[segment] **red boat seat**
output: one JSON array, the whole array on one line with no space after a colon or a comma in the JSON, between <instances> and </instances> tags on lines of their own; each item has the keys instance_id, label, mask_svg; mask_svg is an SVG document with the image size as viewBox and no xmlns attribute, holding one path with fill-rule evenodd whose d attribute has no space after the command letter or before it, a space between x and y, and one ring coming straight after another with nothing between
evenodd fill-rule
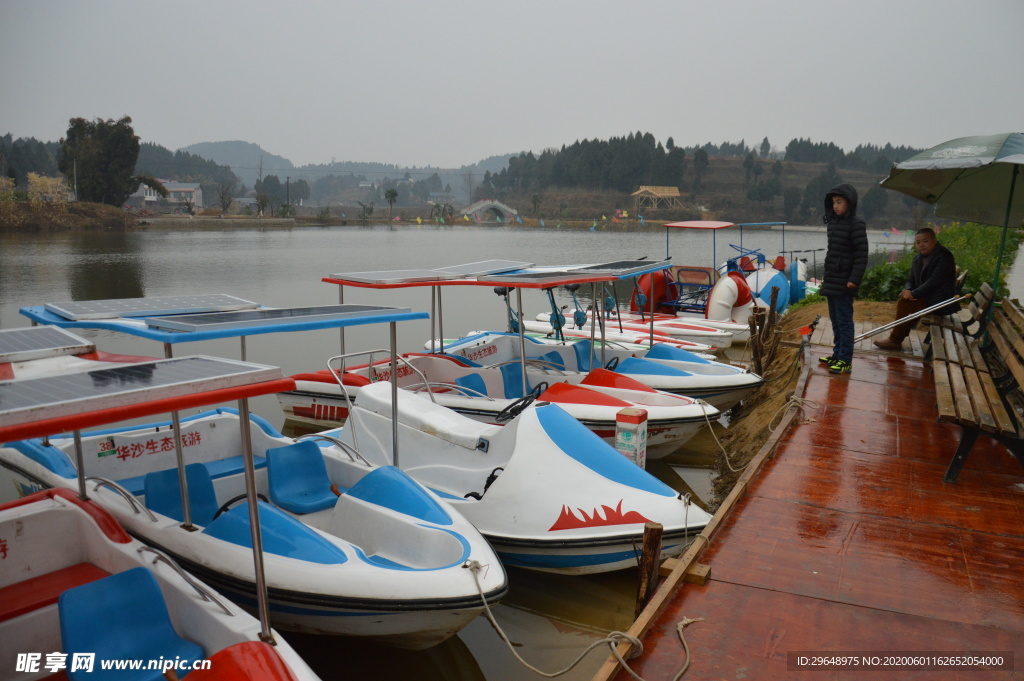
<instances>
[{"instance_id":1,"label":"red boat seat","mask_svg":"<svg viewBox=\"0 0 1024 681\"><path fill-rule=\"evenodd\" d=\"M0 589L0 623L55 603L63 592L69 589L107 577L109 573L93 564L83 562L19 582Z\"/></svg>"}]
</instances>

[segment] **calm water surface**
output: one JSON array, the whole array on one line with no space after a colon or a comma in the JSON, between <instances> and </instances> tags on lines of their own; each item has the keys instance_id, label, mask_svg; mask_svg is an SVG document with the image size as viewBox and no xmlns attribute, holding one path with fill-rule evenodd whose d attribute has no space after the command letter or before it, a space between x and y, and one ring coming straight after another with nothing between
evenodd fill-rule
<instances>
[{"instance_id":1,"label":"calm water surface","mask_svg":"<svg viewBox=\"0 0 1024 681\"><path fill-rule=\"evenodd\" d=\"M665 229L630 230L608 223L594 230L392 226L305 228L275 230L102 233L43 235L0 235L0 329L30 325L18 312L19 307L61 301L224 292L271 306L302 306L337 303L338 287L320 282L329 273L378 269L432 268L493 258L513 259L548 265L665 257ZM570 663L578 652L610 630L625 630L631 624L636 577L631 571L588 577L567 577L512 571L509 597L494 609L499 622L525 659L551 672ZM334 638L287 636L323 679L486 679L491 681L535 678L514 660L488 622L482 616L451 641L426 652L401 651ZM323 368L328 357L339 352L338 331L317 331L297 334L255 336L247 340L248 360L281 366L287 374ZM444 290L445 335L476 329L505 328L504 303L485 286ZM344 302L401 306L430 311L430 289L387 291L347 288ZM669 251L677 264L708 265L712 258L710 235L673 229ZM162 356L160 344L111 332L75 331L108 352ZM358 327L346 333L348 351L387 346L387 327ZM399 351L420 351L431 330L427 320L398 324ZM228 339L175 346L175 355L200 353L238 358L239 341ZM772 258L782 246L780 233L746 230L743 246L761 248ZM822 233L788 232L786 248L820 248L825 245ZM284 421L275 398L254 399L252 409L279 427ZM605 658L596 652L562 679L589 679ZM547 308L541 292L524 292L523 300L528 316ZM716 240L719 259L731 253L725 232ZM564 292L557 295L562 305L572 302ZM621 289L620 299L628 298L628 288Z\"/></svg>"}]
</instances>

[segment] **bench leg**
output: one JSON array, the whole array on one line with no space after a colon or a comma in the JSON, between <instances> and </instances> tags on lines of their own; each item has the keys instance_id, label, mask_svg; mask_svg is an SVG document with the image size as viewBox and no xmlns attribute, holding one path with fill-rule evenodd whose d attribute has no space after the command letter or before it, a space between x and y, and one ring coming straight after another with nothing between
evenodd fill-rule
<instances>
[{"instance_id":1,"label":"bench leg","mask_svg":"<svg viewBox=\"0 0 1024 681\"><path fill-rule=\"evenodd\" d=\"M951 484L956 482L959 474L976 442L980 433L980 429L969 427L963 427L961 439L956 451L948 467L943 481Z\"/></svg>"}]
</instances>

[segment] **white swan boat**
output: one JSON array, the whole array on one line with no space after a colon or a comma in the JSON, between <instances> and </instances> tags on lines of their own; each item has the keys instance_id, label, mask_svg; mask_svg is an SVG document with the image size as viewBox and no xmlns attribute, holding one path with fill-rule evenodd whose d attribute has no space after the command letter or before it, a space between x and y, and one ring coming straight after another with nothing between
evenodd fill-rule
<instances>
[{"instance_id":1,"label":"white swan boat","mask_svg":"<svg viewBox=\"0 0 1024 681\"><path fill-rule=\"evenodd\" d=\"M196 681L227 678L256 681L313 681L318 678L286 641L272 631L272 644L261 639L261 622L184 571L165 554L130 537L107 510L65 488L51 488L0 506L0 668L28 681L48 677L56 669L71 679L98 677L104 665L137 659L143 669L106 672L119 678L162 679L165 668Z\"/></svg>"}]
</instances>

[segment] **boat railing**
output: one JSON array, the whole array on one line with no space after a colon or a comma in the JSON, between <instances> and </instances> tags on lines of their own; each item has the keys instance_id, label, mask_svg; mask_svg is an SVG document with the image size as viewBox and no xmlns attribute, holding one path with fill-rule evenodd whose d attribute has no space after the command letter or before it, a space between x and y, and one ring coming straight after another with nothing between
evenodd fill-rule
<instances>
[{"instance_id":1,"label":"boat railing","mask_svg":"<svg viewBox=\"0 0 1024 681\"><path fill-rule=\"evenodd\" d=\"M496 401L485 393L455 383L441 382L429 382L427 383L418 383L404 386L405 389L415 392L421 392L424 390L431 390L435 388L442 388L454 390L464 394L470 394L471 397L479 397L484 398L490 401Z\"/></svg>"},{"instance_id":2,"label":"boat railing","mask_svg":"<svg viewBox=\"0 0 1024 681\"><path fill-rule=\"evenodd\" d=\"M146 507L129 491L117 483L109 479L100 477L86 477L85 482L97 482L92 491L97 491L100 487L107 487L113 490L126 499L133 511L137 514L144 512L152 522L158 522L157 517Z\"/></svg>"},{"instance_id":3,"label":"boat railing","mask_svg":"<svg viewBox=\"0 0 1024 681\"><path fill-rule=\"evenodd\" d=\"M527 364L547 372L553 372L563 376L570 375L565 371L564 367L555 362L550 361L537 358L528 358L526 361ZM491 365L488 368L499 368L504 365L515 364L521 364L521 360L515 359Z\"/></svg>"},{"instance_id":4,"label":"boat railing","mask_svg":"<svg viewBox=\"0 0 1024 681\"><path fill-rule=\"evenodd\" d=\"M372 464L364 457L351 445L335 437L320 433L314 434L297 438L301 440L323 440L331 443L337 446L345 452L353 462L361 462L367 466L372 468Z\"/></svg>"},{"instance_id":5,"label":"boat railing","mask_svg":"<svg viewBox=\"0 0 1024 681\"><path fill-rule=\"evenodd\" d=\"M148 546L142 546L137 549L138 553L142 554L148 552L155 554L152 563L163 562L168 565L185 581L197 591L204 601L212 602L219 606L228 616L235 616L233 612L209 590L197 582L174 561L169 555L158 549Z\"/></svg>"}]
</instances>

